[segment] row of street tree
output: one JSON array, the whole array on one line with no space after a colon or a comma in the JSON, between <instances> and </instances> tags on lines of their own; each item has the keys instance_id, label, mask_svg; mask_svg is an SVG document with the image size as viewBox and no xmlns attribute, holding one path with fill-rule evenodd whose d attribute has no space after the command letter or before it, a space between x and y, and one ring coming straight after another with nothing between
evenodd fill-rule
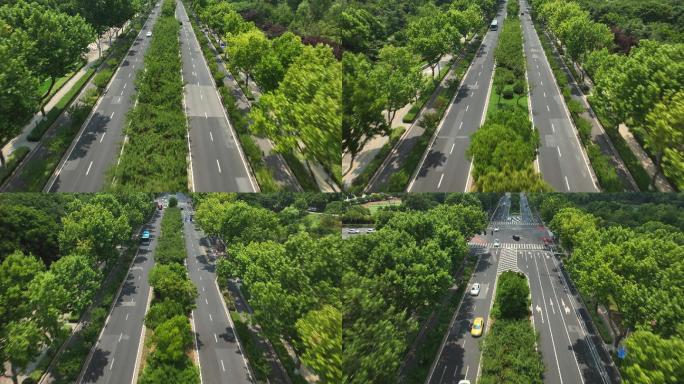
<instances>
[{"instance_id":1,"label":"row of street tree","mask_svg":"<svg viewBox=\"0 0 684 384\"><path fill-rule=\"evenodd\" d=\"M462 0L451 2L448 6L429 0L408 3L403 7L378 1L370 1L365 4L353 4L342 12L343 19L342 40L345 51L343 55L343 89L342 152L350 154L352 160L348 172L353 168L354 159L371 139L378 135L389 135L392 122L398 110L417 99L420 92L431 92L435 86L435 68L445 54L457 54L462 49L466 39L483 27L484 21L496 12L497 2L490 0ZM426 79L423 75L423 64L431 67L432 77Z\"/></svg>"},{"instance_id":2,"label":"row of street tree","mask_svg":"<svg viewBox=\"0 0 684 384\"><path fill-rule=\"evenodd\" d=\"M343 256L344 266L342 282L344 307L343 330L345 346L342 365L346 383L393 382L397 380L398 369L418 328L420 315L434 310L453 282L453 274L462 264L467 253L466 241L485 227L485 214L476 198L460 199L457 194L449 199L458 205L446 204L439 205L428 195L416 194L416 199L408 198L402 205L377 211L375 219L376 233L346 239Z\"/></svg>"},{"instance_id":3,"label":"row of street tree","mask_svg":"<svg viewBox=\"0 0 684 384\"><path fill-rule=\"evenodd\" d=\"M206 234L219 237L227 245L227 255L217 261L217 273L220 282L235 278L240 278L242 290L254 312L253 319L262 329L265 336L280 350L283 341L293 348L298 357L326 383L341 383L342 321L340 292L341 282L342 246L339 234L339 223L331 227L327 234L307 230L306 221L312 218L322 221L329 215L311 214L292 205L277 212L236 200L235 195L222 194L196 195L195 204L197 208L195 219ZM290 358L281 354L281 360Z\"/></svg>"},{"instance_id":4,"label":"row of street tree","mask_svg":"<svg viewBox=\"0 0 684 384\"><path fill-rule=\"evenodd\" d=\"M207 1L205 5L198 1L193 1L193 8L203 22L226 41L225 57L229 68L235 73L244 73L244 86L249 87L250 80L254 81L263 94L249 115L253 123L250 127L255 134L269 138L275 145L275 150L282 153L301 153L306 159L316 161L325 167L336 181L340 179L340 141L342 69L330 46L320 43L313 45L303 44L300 37L291 32L286 32L271 39L252 22L246 21L235 9L233 3L222 1Z\"/></svg>"},{"instance_id":5,"label":"row of street tree","mask_svg":"<svg viewBox=\"0 0 684 384\"><path fill-rule=\"evenodd\" d=\"M676 197L642 195L611 198L613 207L621 209L623 217L634 216L632 227L613 222L614 212L603 211L601 218L578 206L594 206L607 197L573 196L574 204L562 195L543 195L534 198L543 216L550 219L550 226L562 246L572 254L565 263L572 279L593 312L600 306L607 310L608 318L617 325L615 345L624 343L628 351L626 358L618 364L625 382L642 383L676 383L682 375L684 344L684 294L681 270L684 266L684 236L681 229L663 222L669 215L651 215L645 211L656 210L658 204L666 203L681 210L681 204ZM642 217L637 217L640 205L646 208Z\"/></svg>"},{"instance_id":6,"label":"row of street tree","mask_svg":"<svg viewBox=\"0 0 684 384\"><path fill-rule=\"evenodd\" d=\"M71 330L65 323L71 318L78 318L91 303L104 278L120 260L121 247L130 239L134 228L138 228L154 209L148 197L144 194L124 195L3 195L0 208L15 225L4 226L0 240L2 247L0 270L0 361L10 363L13 380L48 347L57 348ZM42 236L48 241L42 243Z\"/></svg>"},{"instance_id":7,"label":"row of street tree","mask_svg":"<svg viewBox=\"0 0 684 384\"><path fill-rule=\"evenodd\" d=\"M592 20L590 14L577 3L555 0L535 0L534 4L540 19L563 45L568 56L588 72L595 84L590 100L609 130L615 130L619 124L627 124L655 162L658 171L663 173L678 189L684 188L684 132L682 128L684 120L684 71L681 64L684 60L684 43L664 43L651 40L635 41L636 46L621 47L629 52L624 54L620 49L619 31L614 35L607 25Z\"/></svg>"},{"instance_id":8,"label":"row of street tree","mask_svg":"<svg viewBox=\"0 0 684 384\"><path fill-rule=\"evenodd\" d=\"M69 0L65 1L49 0L38 1L32 0L0 1L0 85L0 143L3 144L20 133L21 129L37 110L45 111L42 107L58 79L79 68L83 63L83 55L87 52L89 44L110 28L120 29L135 13L143 8L144 0ZM4 164L5 158L0 153L0 161Z\"/></svg>"}]
</instances>

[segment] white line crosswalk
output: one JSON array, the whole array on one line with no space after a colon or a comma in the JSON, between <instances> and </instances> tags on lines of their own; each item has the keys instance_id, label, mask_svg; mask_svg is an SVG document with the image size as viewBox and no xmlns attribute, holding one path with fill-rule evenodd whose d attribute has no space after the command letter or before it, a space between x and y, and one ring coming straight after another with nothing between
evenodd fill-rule
<instances>
[{"instance_id":1,"label":"white line crosswalk","mask_svg":"<svg viewBox=\"0 0 684 384\"><path fill-rule=\"evenodd\" d=\"M544 244L522 243L500 243L499 248L503 249L526 250L544 250L546 249ZM471 242L467 244L471 247L487 248L491 249L495 249L494 243L489 242L485 243L473 243Z\"/></svg>"},{"instance_id":2,"label":"white line crosswalk","mask_svg":"<svg viewBox=\"0 0 684 384\"><path fill-rule=\"evenodd\" d=\"M503 248L500 253L500 257L499 262L497 268L497 274L500 274L505 271L509 271L521 272L517 265L517 253L515 250L507 248Z\"/></svg>"}]
</instances>

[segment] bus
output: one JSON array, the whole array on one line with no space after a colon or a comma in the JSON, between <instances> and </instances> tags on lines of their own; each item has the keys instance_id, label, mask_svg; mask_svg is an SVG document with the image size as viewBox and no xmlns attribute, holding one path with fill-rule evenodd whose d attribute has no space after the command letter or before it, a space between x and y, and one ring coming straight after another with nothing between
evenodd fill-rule
<instances>
[{"instance_id":1,"label":"bus","mask_svg":"<svg viewBox=\"0 0 684 384\"><path fill-rule=\"evenodd\" d=\"M497 30L498 28L498 21L499 20L495 19L491 22L490 26L490 30Z\"/></svg>"}]
</instances>

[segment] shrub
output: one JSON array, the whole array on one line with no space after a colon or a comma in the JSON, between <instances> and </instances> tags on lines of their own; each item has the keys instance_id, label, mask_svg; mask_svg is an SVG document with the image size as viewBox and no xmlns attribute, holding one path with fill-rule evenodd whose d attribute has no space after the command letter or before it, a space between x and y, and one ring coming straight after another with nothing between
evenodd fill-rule
<instances>
[{"instance_id":1,"label":"shrub","mask_svg":"<svg viewBox=\"0 0 684 384\"><path fill-rule=\"evenodd\" d=\"M589 121L581 117L576 120L576 126L578 130L581 139L584 144L588 143L591 138L591 134L592 126Z\"/></svg>"},{"instance_id":2,"label":"shrub","mask_svg":"<svg viewBox=\"0 0 684 384\"><path fill-rule=\"evenodd\" d=\"M518 95L523 95L525 92L525 85L522 81L518 81L514 84L513 88L513 92Z\"/></svg>"},{"instance_id":3,"label":"shrub","mask_svg":"<svg viewBox=\"0 0 684 384\"><path fill-rule=\"evenodd\" d=\"M113 74L112 70L110 69L103 69L93 77L93 83L98 89L103 90L107 85Z\"/></svg>"},{"instance_id":4,"label":"shrub","mask_svg":"<svg viewBox=\"0 0 684 384\"><path fill-rule=\"evenodd\" d=\"M512 99L514 96L514 92L512 89L508 88L503 91L502 95L504 99Z\"/></svg>"},{"instance_id":5,"label":"shrub","mask_svg":"<svg viewBox=\"0 0 684 384\"><path fill-rule=\"evenodd\" d=\"M169 198L169 207L176 207L178 202L177 198L173 196Z\"/></svg>"},{"instance_id":6,"label":"shrub","mask_svg":"<svg viewBox=\"0 0 684 384\"><path fill-rule=\"evenodd\" d=\"M5 166L0 167L0 185L8 177L21 162L24 157L30 152L29 148L25 146L21 146L14 151L6 160Z\"/></svg>"},{"instance_id":7,"label":"shrub","mask_svg":"<svg viewBox=\"0 0 684 384\"><path fill-rule=\"evenodd\" d=\"M572 99L567 104L569 111L573 114L580 114L584 112L585 110L581 103L576 100Z\"/></svg>"}]
</instances>

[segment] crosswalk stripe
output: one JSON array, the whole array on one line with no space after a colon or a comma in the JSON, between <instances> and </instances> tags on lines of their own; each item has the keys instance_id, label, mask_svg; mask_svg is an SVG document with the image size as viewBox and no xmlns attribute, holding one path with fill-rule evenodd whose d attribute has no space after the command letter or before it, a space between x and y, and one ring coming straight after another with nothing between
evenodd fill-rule
<instances>
[{"instance_id":1,"label":"crosswalk stripe","mask_svg":"<svg viewBox=\"0 0 684 384\"><path fill-rule=\"evenodd\" d=\"M501 243L499 248L504 249L510 249L531 250L544 250L545 248L544 244L520 243ZM487 248L495 249L494 243L486 242L488 243L475 243L471 242L467 244L471 247Z\"/></svg>"}]
</instances>

